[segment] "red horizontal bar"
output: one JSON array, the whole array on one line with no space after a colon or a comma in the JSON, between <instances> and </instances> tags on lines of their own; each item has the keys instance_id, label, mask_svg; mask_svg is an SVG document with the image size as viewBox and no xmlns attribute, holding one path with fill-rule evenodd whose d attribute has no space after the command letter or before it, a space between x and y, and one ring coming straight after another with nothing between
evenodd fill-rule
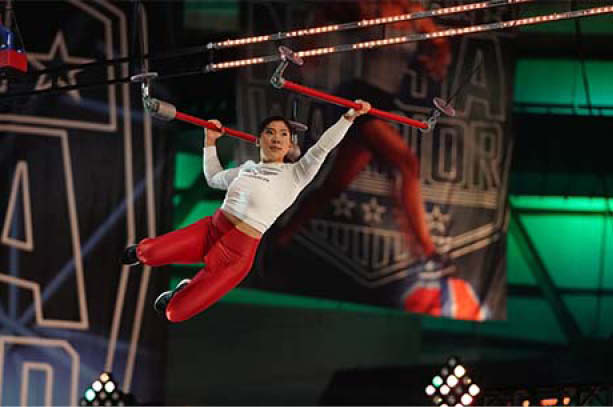
<instances>
[{"instance_id":1,"label":"red horizontal bar","mask_svg":"<svg viewBox=\"0 0 613 407\"><path fill-rule=\"evenodd\" d=\"M287 89L338 105L359 110L361 105L352 101L310 88L298 84L284 79L283 88ZM421 129L427 129L428 125L424 122L412 119L396 114L380 110L372 107L367 114L381 118L397 122Z\"/></svg>"},{"instance_id":2,"label":"red horizontal bar","mask_svg":"<svg viewBox=\"0 0 613 407\"><path fill-rule=\"evenodd\" d=\"M213 130L221 131L231 136L250 142L255 143L256 141L256 137L250 134L229 128L225 127L220 128L213 123L178 111L177 110L175 118L182 121L186 122L205 128Z\"/></svg>"}]
</instances>

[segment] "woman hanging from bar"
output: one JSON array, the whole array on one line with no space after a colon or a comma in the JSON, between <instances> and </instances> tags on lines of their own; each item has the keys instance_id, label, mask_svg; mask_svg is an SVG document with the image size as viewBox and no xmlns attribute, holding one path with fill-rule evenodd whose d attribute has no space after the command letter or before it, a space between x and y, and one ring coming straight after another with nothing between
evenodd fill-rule
<instances>
[{"instance_id":1,"label":"woman hanging from bar","mask_svg":"<svg viewBox=\"0 0 613 407\"><path fill-rule=\"evenodd\" d=\"M213 216L207 217L185 228L156 237L143 239L138 245L131 245L123 252L122 263L127 265L144 264L152 266L175 264L205 263L205 267L191 280L182 280L174 290L163 292L155 301L154 308L172 322L184 321L205 310L242 281L251 268L260 239L265 232L294 201L300 192L313 178L332 149L342 140L355 118L368 112L370 104L360 100L356 100L362 107L358 110L350 109L333 125L325 131L318 141L295 163L287 163L288 156L297 143L292 134L290 123L284 118L277 116L264 120L257 134L260 151L260 162L247 161L239 167L225 170L221 166L217 156L215 142L222 135L219 131L205 130L205 145L203 155L203 168L205 177L210 187L227 190L226 199ZM213 120L220 129L222 123Z\"/></svg>"}]
</instances>

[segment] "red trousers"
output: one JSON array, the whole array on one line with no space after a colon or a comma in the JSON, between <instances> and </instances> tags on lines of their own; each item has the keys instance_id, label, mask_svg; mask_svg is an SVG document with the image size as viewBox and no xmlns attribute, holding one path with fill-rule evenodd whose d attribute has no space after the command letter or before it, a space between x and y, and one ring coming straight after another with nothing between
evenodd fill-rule
<instances>
[{"instance_id":1,"label":"red trousers","mask_svg":"<svg viewBox=\"0 0 613 407\"><path fill-rule=\"evenodd\" d=\"M188 285L184 287L173 296L166 309L166 315L169 321L178 322L188 319L201 312L216 302L229 291L240 283L249 272L254 260L259 240L245 234L234 227L220 209L212 216L206 217L187 227L153 238L145 238L138 244L137 251L138 258L142 263L152 266L159 266L169 264L187 264L204 262L206 267L199 271Z\"/></svg>"}]
</instances>

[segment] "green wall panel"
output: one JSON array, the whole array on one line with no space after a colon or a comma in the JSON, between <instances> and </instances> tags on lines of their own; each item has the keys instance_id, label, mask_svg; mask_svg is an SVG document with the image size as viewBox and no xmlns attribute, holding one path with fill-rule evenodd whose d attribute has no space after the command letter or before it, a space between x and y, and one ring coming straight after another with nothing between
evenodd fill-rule
<instances>
[{"instance_id":1,"label":"green wall panel","mask_svg":"<svg viewBox=\"0 0 613 407\"><path fill-rule=\"evenodd\" d=\"M212 215L221 205L222 201L208 200L203 200L196 203L191 210L187 216L179 223L175 222L174 228L177 229L182 228L191 224L197 221L206 216Z\"/></svg>"},{"instance_id":2,"label":"green wall panel","mask_svg":"<svg viewBox=\"0 0 613 407\"><path fill-rule=\"evenodd\" d=\"M598 294L588 294L584 295L572 294L562 296L564 301L575 318L581 329L582 334L588 337L594 337L602 339L610 338L613 333L613 324L611 316L613 313L613 299L610 295L602 294L599 299Z\"/></svg>"},{"instance_id":3,"label":"green wall panel","mask_svg":"<svg viewBox=\"0 0 613 407\"><path fill-rule=\"evenodd\" d=\"M432 330L463 334L487 335L556 344L566 344L566 338L561 330L549 305L542 298L520 298L508 297L507 302L507 321L474 322L453 320L445 318L422 317L422 328L426 330Z\"/></svg>"},{"instance_id":4,"label":"green wall panel","mask_svg":"<svg viewBox=\"0 0 613 407\"><path fill-rule=\"evenodd\" d=\"M587 100L580 61L572 59L519 59L516 66L514 90L514 103L555 104L573 105L577 108L526 108L528 112L539 113L570 114L589 115L589 109L578 107L587 104ZM600 105L609 106L613 105L613 82L610 77L613 70L613 61L587 60L586 65L586 71L592 105ZM613 115L613 111L609 110L595 111L597 115Z\"/></svg>"},{"instance_id":5,"label":"green wall panel","mask_svg":"<svg viewBox=\"0 0 613 407\"><path fill-rule=\"evenodd\" d=\"M604 272L601 277L599 274L599 280L602 279L602 288L608 290L613 290L613 218L609 216L607 219L607 225L606 248L605 265Z\"/></svg>"},{"instance_id":6,"label":"green wall panel","mask_svg":"<svg viewBox=\"0 0 613 407\"><path fill-rule=\"evenodd\" d=\"M525 59L519 59L516 63L514 98L514 102L537 103L572 103L576 89L572 80L577 76L578 61L569 60Z\"/></svg>"},{"instance_id":7,"label":"green wall panel","mask_svg":"<svg viewBox=\"0 0 613 407\"><path fill-rule=\"evenodd\" d=\"M558 197L512 196L510 200L518 213L524 212L521 216L536 247L558 287L567 288L598 289L613 289L613 199L582 197ZM517 248L514 235L509 234L508 267L509 282L522 284L527 265ZM601 260L605 262L601 271ZM530 214L524 213L530 210Z\"/></svg>"},{"instance_id":8,"label":"green wall panel","mask_svg":"<svg viewBox=\"0 0 613 407\"><path fill-rule=\"evenodd\" d=\"M556 286L560 288L575 288L594 289L598 286L597 271L599 270L601 249L600 244L604 223L602 217L598 216L556 215L524 215L520 216Z\"/></svg>"},{"instance_id":9,"label":"green wall panel","mask_svg":"<svg viewBox=\"0 0 613 407\"><path fill-rule=\"evenodd\" d=\"M185 15L185 26L190 29L225 32L236 31L240 28L240 5L238 0L222 0L218 1L204 0L190 0L185 2L184 17Z\"/></svg>"},{"instance_id":10,"label":"green wall panel","mask_svg":"<svg viewBox=\"0 0 613 407\"><path fill-rule=\"evenodd\" d=\"M514 233L514 229L510 228L507 235L507 280L508 284L536 285L536 280L532 271L531 270L531 266L522 254L518 245L517 239L522 238Z\"/></svg>"},{"instance_id":11,"label":"green wall panel","mask_svg":"<svg viewBox=\"0 0 613 407\"><path fill-rule=\"evenodd\" d=\"M588 197L574 197L552 196L521 196L513 195L509 198L513 206L521 210L565 211L572 215L573 212L586 212L603 213L613 211L613 199L596 198Z\"/></svg>"},{"instance_id":12,"label":"green wall panel","mask_svg":"<svg viewBox=\"0 0 613 407\"><path fill-rule=\"evenodd\" d=\"M175 176L174 183L175 189L184 189L189 187L196 181L203 176L202 167L202 155L197 154L184 153L180 152L175 155L176 162L175 169Z\"/></svg>"},{"instance_id":13,"label":"green wall panel","mask_svg":"<svg viewBox=\"0 0 613 407\"><path fill-rule=\"evenodd\" d=\"M595 215L580 216L582 215L548 214L537 215L533 214L522 214L521 218L537 250L556 285L565 288L573 288L594 289L598 287L598 273L600 269L603 229L605 224L603 216Z\"/></svg>"},{"instance_id":14,"label":"green wall panel","mask_svg":"<svg viewBox=\"0 0 613 407\"><path fill-rule=\"evenodd\" d=\"M613 310L613 296L609 295L601 296L601 302L599 316L598 320L599 320L598 328L597 332L597 336L604 338L613 338L613 324L612 320Z\"/></svg>"},{"instance_id":15,"label":"green wall panel","mask_svg":"<svg viewBox=\"0 0 613 407\"><path fill-rule=\"evenodd\" d=\"M593 295L563 295L563 300L574 317L580 328L583 335L592 337L597 335L598 331L597 298Z\"/></svg>"},{"instance_id":16,"label":"green wall panel","mask_svg":"<svg viewBox=\"0 0 613 407\"><path fill-rule=\"evenodd\" d=\"M481 328L481 334L489 334L489 335L551 343L556 344L562 344L566 343L566 339L558 324L550 305L540 298L517 298L509 297L507 301L508 317L507 321L485 322Z\"/></svg>"},{"instance_id":17,"label":"green wall panel","mask_svg":"<svg viewBox=\"0 0 613 407\"><path fill-rule=\"evenodd\" d=\"M557 1L547 0L533 2L521 7L521 17L530 17L551 14L558 12L562 12L571 11L569 6L570 2L563 4ZM607 15L578 19L582 33L589 35L600 35L613 33L613 17ZM564 20L550 23L520 27L521 32L556 34L575 34L576 30L575 20ZM602 2L587 1L579 2L580 8L585 8L598 7Z\"/></svg>"}]
</instances>

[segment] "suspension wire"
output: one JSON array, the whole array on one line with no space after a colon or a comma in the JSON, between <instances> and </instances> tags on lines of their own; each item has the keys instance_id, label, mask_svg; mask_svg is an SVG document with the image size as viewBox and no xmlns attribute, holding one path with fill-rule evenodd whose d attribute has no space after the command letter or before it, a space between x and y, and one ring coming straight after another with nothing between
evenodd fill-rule
<instances>
[{"instance_id":1,"label":"suspension wire","mask_svg":"<svg viewBox=\"0 0 613 407\"><path fill-rule=\"evenodd\" d=\"M545 23L562 20L579 18L613 13L613 6L607 6L526 18L444 30L430 33L414 34L393 38L321 48L295 52L298 56L303 57L316 56L362 49L368 49L436 38L451 37L518 27ZM280 60L279 55L272 55L261 57L206 65L204 69L161 76L160 79L164 79L188 76L226 69L270 62L276 62ZM130 77L55 88L5 94L0 96L0 100L49 93L109 85L130 81ZM150 60L158 60L204 53L204 47L198 46L172 52L157 56L143 55L139 58L146 58ZM65 69L84 68L127 62L131 61L134 57L127 57L110 60L98 61L90 63L65 65L59 68ZM35 72L39 74L55 72L62 69L54 68Z\"/></svg>"},{"instance_id":2,"label":"suspension wire","mask_svg":"<svg viewBox=\"0 0 613 407\"><path fill-rule=\"evenodd\" d=\"M545 15L485 24L448 29L429 33L414 34L384 39L319 48L294 52L296 55L302 58L332 54L363 49L370 49L412 42L422 41L432 39L459 36L476 33L480 33L524 26L540 24L563 20L607 14L613 13L613 6L607 6L566 12L562 12ZM271 62L277 62L281 60L280 55L270 55L230 61L206 65L206 71L208 72L254 65Z\"/></svg>"},{"instance_id":3,"label":"suspension wire","mask_svg":"<svg viewBox=\"0 0 613 407\"><path fill-rule=\"evenodd\" d=\"M145 54L138 56L131 56L109 59L99 60L81 64L63 64L59 66L24 74L24 75L37 76L45 74L50 74L67 70L80 69L86 69L94 67L113 65L146 59L150 61L162 61L182 57L199 55L206 51L205 46L194 46L158 54Z\"/></svg>"},{"instance_id":4,"label":"suspension wire","mask_svg":"<svg viewBox=\"0 0 613 407\"><path fill-rule=\"evenodd\" d=\"M219 49L243 46L266 42L327 33L343 31L360 28L427 18L445 16L503 6L532 2L536 0L492 0L481 2L423 11L413 12L401 15L366 19L340 24L335 24L272 34L232 39L207 44L207 48L212 49Z\"/></svg>"},{"instance_id":5,"label":"suspension wire","mask_svg":"<svg viewBox=\"0 0 613 407\"><path fill-rule=\"evenodd\" d=\"M4 101L17 98L47 94L51 94L71 91L72 90L76 90L87 89L130 82L132 81L130 76L120 78L100 81L82 84L36 90L12 93L10 94L0 95L0 101ZM198 75L205 73L202 69L193 71L174 73L157 76L156 81L164 80L182 77Z\"/></svg>"},{"instance_id":6,"label":"suspension wire","mask_svg":"<svg viewBox=\"0 0 613 407\"><path fill-rule=\"evenodd\" d=\"M453 94L445 101L447 105L451 104L453 101L460 93L466 86L473 77L477 72L483 65L484 61L484 58L482 58L472 71L468 74L464 80L459 86Z\"/></svg>"}]
</instances>

